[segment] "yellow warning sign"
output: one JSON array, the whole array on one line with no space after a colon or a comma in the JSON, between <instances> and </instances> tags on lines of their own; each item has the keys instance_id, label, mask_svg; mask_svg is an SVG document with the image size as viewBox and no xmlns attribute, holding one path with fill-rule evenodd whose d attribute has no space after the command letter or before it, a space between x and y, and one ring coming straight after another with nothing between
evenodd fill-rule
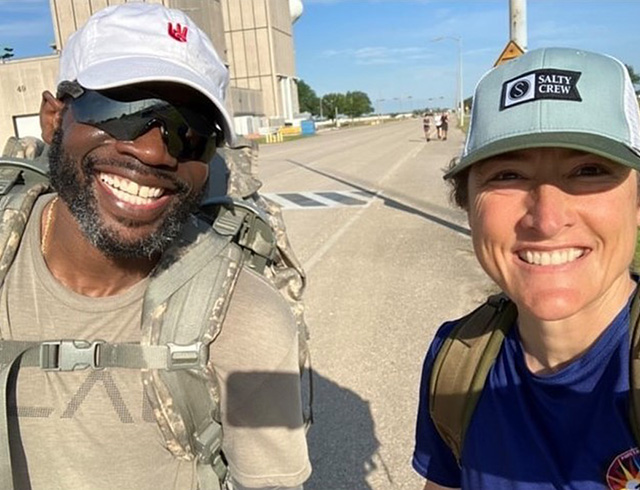
<instances>
[{"instance_id":1,"label":"yellow warning sign","mask_svg":"<svg viewBox=\"0 0 640 490\"><path fill-rule=\"evenodd\" d=\"M494 64L494 67L516 58L524 53L524 51L517 43L512 40L510 40Z\"/></svg>"}]
</instances>

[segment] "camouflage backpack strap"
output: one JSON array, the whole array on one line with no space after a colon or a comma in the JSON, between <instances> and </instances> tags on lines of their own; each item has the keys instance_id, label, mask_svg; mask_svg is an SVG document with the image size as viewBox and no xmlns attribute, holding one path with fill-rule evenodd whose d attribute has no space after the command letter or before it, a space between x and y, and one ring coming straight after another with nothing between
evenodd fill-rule
<instances>
[{"instance_id":1,"label":"camouflage backpack strap","mask_svg":"<svg viewBox=\"0 0 640 490\"><path fill-rule=\"evenodd\" d=\"M631 304L629 325L630 331L630 353L629 360L630 364L629 368L630 378L629 382L630 388L630 423L636 443L640 446L640 330L639 326L640 322L640 287L637 287Z\"/></svg>"},{"instance_id":2,"label":"camouflage backpack strap","mask_svg":"<svg viewBox=\"0 0 640 490\"><path fill-rule=\"evenodd\" d=\"M168 449L177 458L196 462L200 490L218 489L226 476L226 464L221 453L222 433L219 421L219 392L215 376L208 358L209 346L219 333L227 310L230 298L244 260L242 251L226 237L213 232L209 224L200 221L189 225L183 242L172 249L176 252L166 254L151 280L145 297L142 324L142 345L168 345L174 363L165 370L148 369L142 371L143 384Z\"/></svg>"},{"instance_id":3,"label":"camouflage backpack strap","mask_svg":"<svg viewBox=\"0 0 640 490\"><path fill-rule=\"evenodd\" d=\"M307 431L313 422L313 372L309 347L310 332L304 315L305 311L303 297L306 286L306 274L299 260L295 254L288 237L280 206L266 198L256 193L250 197L256 206L266 211L271 227L275 232L276 244L276 252L272 267L267 269L266 274L273 282L290 306L296 321L299 338L299 363L301 372L307 372L308 397L304 406L303 418Z\"/></svg>"},{"instance_id":4,"label":"camouflage backpack strap","mask_svg":"<svg viewBox=\"0 0 640 490\"><path fill-rule=\"evenodd\" d=\"M33 207L38 197L50 190L46 166L36 161L29 161L0 156L0 286L3 282L6 274L13 261Z\"/></svg>"},{"instance_id":5,"label":"camouflage backpack strap","mask_svg":"<svg viewBox=\"0 0 640 490\"><path fill-rule=\"evenodd\" d=\"M0 489L13 489L6 402L9 374L14 365L39 367L44 370L65 372L85 369L124 368L141 370L144 387L168 447L175 456L196 462L200 490L218 490L226 474L226 466L221 455L221 429L218 421L219 399L215 376L209 363L209 345L219 332L237 276L242 265L242 253L234 244L212 232L208 224L190 223L174 253L166 254L149 284L143 309L143 341L139 344L130 343L117 344L100 341L73 340L31 341L0 340L0 383L4 390L4 403L0 404L0 432L4 437L0 444Z\"/></svg>"},{"instance_id":6,"label":"camouflage backpack strap","mask_svg":"<svg viewBox=\"0 0 640 490\"><path fill-rule=\"evenodd\" d=\"M14 259L28 220L36 200L42 194L48 191L49 187L46 166L39 163L3 156L0 160L0 286L4 281L5 277ZM0 488L7 489L13 489L13 474L12 470L9 443L9 432L7 406L7 393L9 386L9 375L16 362L28 348L27 346L11 349L0 344L0 350L3 354L3 358L0 364L0 387L2 399L0 406L0 433L2 437L0 444Z\"/></svg>"},{"instance_id":7,"label":"camouflage backpack strap","mask_svg":"<svg viewBox=\"0 0 640 490\"><path fill-rule=\"evenodd\" d=\"M235 235L234 240L244 249L248 266L270 279L288 303L296 320L299 342L299 364L301 373L306 372L308 381L303 413L306 429L312 424L313 382L310 353L308 347L309 331L304 315L303 295L306 284L306 275L289 241L280 206L258 193L263 184L258 177L258 145L256 141L238 136L237 146L221 148L211 163L209 185L202 204L202 213L216 220L214 226L223 234ZM251 232L254 227L253 222L260 227Z\"/></svg>"},{"instance_id":8,"label":"camouflage backpack strap","mask_svg":"<svg viewBox=\"0 0 640 490\"><path fill-rule=\"evenodd\" d=\"M430 381L429 404L430 414L436 428L459 462L461 458L463 441L472 415L485 383L488 373L498 354L503 342L517 315L516 305L504 295L490 296L485 303L460 321L444 341L434 363Z\"/></svg>"},{"instance_id":9,"label":"camouflage backpack strap","mask_svg":"<svg viewBox=\"0 0 640 490\"><path fill-rule=\"evenodd\" d=\"M228 237L240 246L245 256L245 265L259 273L264 274L265 268L271 265L275 257L276 247L276 239L267 218L263 212L249 202L240 200L227 199L221 206L212 225L214 230L223 236Z\"/></svg>"},{"instance_id":10,"label":"camouflage backpack strap","mask_svg":"<svg viewBox=\"0 0 640 490\"><path fill-rule=\"evenodd\" d=\"M211 201L215 204L222 202L213 226L220 233L231 237L244 251L246 265L270 279L287 302L295 319L299 338L299 364L301 373L307 372L308 388L303 411L303 419L307 430L313 422L313 381L310 352L308 347L309 331L304 316L304 305L302 298L306 283L306 275L290 244L279 206L264 198L257 192L243 199L229 198L225 201Z\"/></svg>"}]
</instances>

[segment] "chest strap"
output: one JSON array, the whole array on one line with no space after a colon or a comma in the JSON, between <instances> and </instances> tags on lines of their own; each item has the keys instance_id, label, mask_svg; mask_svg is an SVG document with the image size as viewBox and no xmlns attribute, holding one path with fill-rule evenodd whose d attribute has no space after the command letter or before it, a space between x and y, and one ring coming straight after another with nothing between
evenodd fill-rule
<instances>
[{"instance_id":1,"label":"chest strap","mask_svg":"<svg viewBox=\"0 0 640 490\"><path fill-rule=\"evenodd\" d=\"M171 343L164 345L143 345L132 343L114 344L99 340L91 342L82 340L31 341L0 340L0 395L2 399L0 406L0 433L9 435L7 404L10 374L14 366L27 367L39 367L43 370L65 372L91 368L97 370L111 368L177 370L205 367L209 358L208 346L202 342L184 346ZM10 490L14 488L10 449L10 440L7 436L0 444L0 488ZM210 437L215 441L220 437L217 433Z\"/></svg>"},{"instance_id":2,"label":"chest strap","mask_svg":"<svg viewBox=\"0 0 640 490\"><path fill-rule=\"evenodd\" d=\"M175 370L204 368L208 361L208 347L202 342L184 346L171 343L164 345L142 345L134 343L110 343L100 340L90 342L85 340L26 341L0 340L0 364L12 363L21 356L20 367L39 367L46 371L74 371L89 368L97 370L108 368L151 369Z\"/></svg>"}]
</instances>

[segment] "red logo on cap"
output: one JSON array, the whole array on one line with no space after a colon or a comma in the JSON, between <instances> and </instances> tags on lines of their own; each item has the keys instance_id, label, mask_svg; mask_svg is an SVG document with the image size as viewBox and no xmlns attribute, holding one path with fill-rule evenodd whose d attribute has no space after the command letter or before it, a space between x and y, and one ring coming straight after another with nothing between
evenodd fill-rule
<instances>
[{"instance_id":1,"label":"red logo on cap","mask_svg":"<svg viewBox=\"0 0 640 490\"><path fill-rule=\"evenodd\" d=\"M179 23L177 23L175 29L170 21L168 24L168 33L171 37L180 42L187 42L188 27L185 26L184 29Z\"/></svg>"}]
</instances>

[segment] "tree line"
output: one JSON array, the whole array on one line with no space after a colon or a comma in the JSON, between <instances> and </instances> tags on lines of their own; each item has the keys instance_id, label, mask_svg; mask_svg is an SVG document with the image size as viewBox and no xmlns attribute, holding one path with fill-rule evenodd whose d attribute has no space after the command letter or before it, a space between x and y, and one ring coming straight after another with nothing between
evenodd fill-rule
<instances>
[{"instance_id":1,"label":"tree line","mask_svg":"<svg viewBox=\"0 0 640 490\"><path fill-rule=\"evenodd\" d=\"M374 109L367 94L360 91L349 91L345 93L329 93L319 98L314 90L303 80L299 80L297 86L300 112L307 112L315 116L321 116L334 119L339 115L344 115L353 118L372 113Z\"/></svg>"},{"instance_id":2,"label":"tree line","mask_svg":"<svg viewBox=\"0 0 640 490\"><path fill-rule=\"evenodd\" d=\"M315 116L322 116L327 118L334 119L339 115L344 115L350 117L358 117L375 111L367 94L360 91L349 91L344 94L340 93L329 93L319 98L314 90L303 80L298 80L298 95L300 108L300 112L307 112ZM628 71L632 82L634 86L640 85L640 75L635 72L632 66L627 64L626 67ZM473 101L471 96L464 100L464 106L470 109Z\"/></svg>"}]
</instances>

